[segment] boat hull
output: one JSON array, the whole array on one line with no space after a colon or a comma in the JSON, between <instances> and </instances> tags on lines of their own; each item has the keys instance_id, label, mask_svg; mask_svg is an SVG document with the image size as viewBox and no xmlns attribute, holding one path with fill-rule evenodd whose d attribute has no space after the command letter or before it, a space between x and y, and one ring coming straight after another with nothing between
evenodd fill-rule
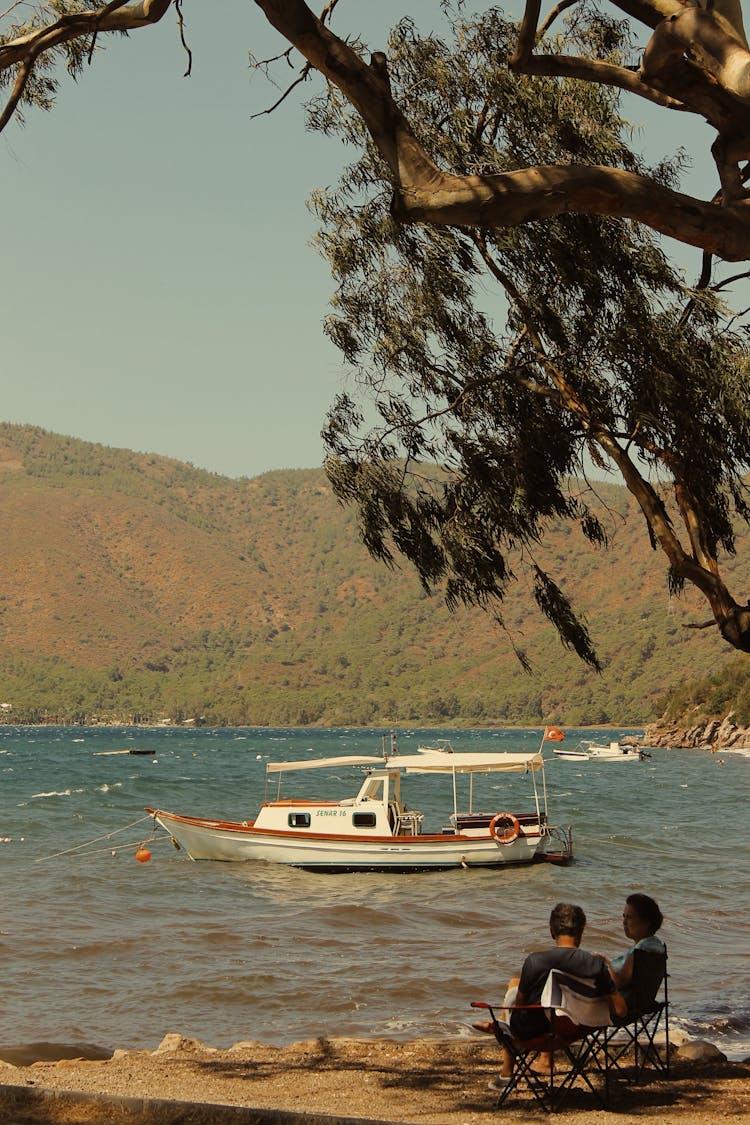
<instances>
[{"instance_id":1,"label":"boat hull","mask_svg":"<svg viewBox=\"0 0 750 1125\"><path fill-rule=\"evenodd\" d=\"M503 867L530 863L544 857L545 835L538 826L526 828L512 843L502 844L490 836L440 835L375 837L319 835L256 829L253 824L213 821L149 809L157 822L167 831L174 841L192 860L233 861L268 861L307 869L334 872L357 871L388 871L397 872L443 870L461 867Z\"/></svg>"}]
</instances>

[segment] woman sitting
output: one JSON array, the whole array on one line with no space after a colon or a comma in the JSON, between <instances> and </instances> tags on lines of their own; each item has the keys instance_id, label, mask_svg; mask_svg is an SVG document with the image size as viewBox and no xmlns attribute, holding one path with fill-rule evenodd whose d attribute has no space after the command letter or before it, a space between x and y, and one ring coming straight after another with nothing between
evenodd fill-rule
<instances>
[{"instance_id":1,"label":"woman sitting","mask_svg":"<svg viewBox=\"0 0 750 1125\"><path fill-rule=\"evenodd\" d=\"M625 934L634 944L630 949L612 959L610 965L617 987L625 999L631 1011L643 1002L634 980L635 951L659 955L660 959L665 957L666 948L662 940L656 935L663 922L663 915L658 905L653 898L645 894L633 893L627 897L623 913L623 927Z\"/></svg>"}]
</instances>

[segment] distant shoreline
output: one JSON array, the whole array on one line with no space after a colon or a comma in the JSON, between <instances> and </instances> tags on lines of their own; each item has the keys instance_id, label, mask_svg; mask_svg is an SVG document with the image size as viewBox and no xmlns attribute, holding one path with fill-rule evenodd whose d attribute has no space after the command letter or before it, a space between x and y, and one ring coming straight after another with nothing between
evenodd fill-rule
<instances>
[{"instance_id":1,"label":"distant shoreline","mask_svg":"<svg viewBox=\"0 0 750 1125\"><path fill-rule=\"evenodd\" d=\"M392 731L427 730L441 731L450 730L473 731L497 731L520 732L542 731L551 724L551 720L545 724L497 725L439 724L378 724L359 726L355 724L317 725L221 725L190 723L169 723L158 721L147 723L118 722L86 723L62 722L0 722L0 729L60 727L76 730L100 730L127 728L135 730L291 730L307 731L346 730L369 732L374 731ZM577 725L561 724L561 729L566 728L577 731L619 731L644 732L647 724L635 724L597 724Z\"/></svg>"}]
</instances>

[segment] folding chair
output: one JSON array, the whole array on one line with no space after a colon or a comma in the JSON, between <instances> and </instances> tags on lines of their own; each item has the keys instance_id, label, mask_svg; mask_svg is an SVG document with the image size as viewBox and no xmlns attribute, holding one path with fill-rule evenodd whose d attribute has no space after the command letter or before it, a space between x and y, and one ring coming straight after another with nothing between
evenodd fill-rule
<instances>
[{"instance_id":1,"label":"folding chair","mask_svg":"<svg viewBox=\"0 0 750 1125\"><path fill-rule=\"evenodd\" d=\"M627 1069L631 1048L633 1053L632 1081L641 1082L644 1071L650 1068L668 1079L670 1071L669 1015L667 953L658 953L635 949L634 955L632 986L625 993L628 1003L628 1015L622 1019L615 1019L614 1025L598 1032L596 1054L602 1047L605 1055L605 1067L613 1069L622 1077L629 1081L630 1075ZM658 998L661 989L663 998Z\"/></svg>"},{"instance_id":2,"label":"folding chair","mask_svg":"<svg viewBox=\"0 0 750 1125\"><path fill-rule=\"evenodd\" d=\"M508 1023L498 1018L491 1004L483 1001L472 1002L472 1007L488 1010L496 1041L509 1053L512 1063L512 1073L497 1102L499 1109L514 1091L526 1088L545 1111L552 1112L560 1108L579 1077L602 1107L606 1108L608 1096L607 1071L594 1062L591 1067L604 1073L604 1091L603 1096L592 1083L587 1072L595 1049L600 1042L591 1035L593 1029L610 1024L610 1014L608 1001L596 993L593 981L552 970L546 981L540 1004L509 1007L503 1011L543 1010L550 1026L545 1034L531 1039L519 1040L515 1038ZM551 1070L549 1075L538 1073L533 1066L540 1054L550 1054ZM567 1071L555 1067L555 1054L562 1054L567 1065Z\"/></svg>"}]
</instances>

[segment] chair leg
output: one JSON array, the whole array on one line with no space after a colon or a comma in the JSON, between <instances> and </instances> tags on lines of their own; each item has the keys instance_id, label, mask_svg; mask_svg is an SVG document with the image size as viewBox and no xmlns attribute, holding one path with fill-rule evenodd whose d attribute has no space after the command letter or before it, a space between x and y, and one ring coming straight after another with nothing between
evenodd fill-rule
<instances>
[{"instance_id":1,"label":"chair leg","mask_svg":"<svg viewBox=\"0 0 750 1125\"><path fill-rule=\"evenodd\" d=\"M499 1109L514 1092L525 1086L546 1113L560 1111L575 1083L580 1079L591 1093L601 1108L607 1108L609 1093L609 1078L606 1066L602 1068L595 1055L600 1046L595 1037L588 1038L558 1048L569 1064L568 1070L562 1073L556 1068L554 1053L549 1076L541 1074L534 1070L534 1064L543 1052L537 1051L524 1053L513 1048L513 1073L495 1105ZM593 1064L604 1076L604 1089L601 1093L592 1082L586 1069Z\"/></svg>"},{"instance_id":2,"label":"chair leg","mask_svg":"<svg viewBox=\"0 0 750 1125\"><path fill-rule=\"evenodd\" d=\"M505 1044L506 1048L511 1050L513 1065L511 1077L496 1103L496 1108L500 1108L514 1091L518 1090L521 1085L525 1085L538 1103L547 1112L551 1112L552 1108L549 1097L549 1083L537 1072L533 1068L533 1064L541 1053L540 1051L524 1052L517 1050L514 1044Z\"/></svg>"},{"instance_id":3,"label":"chair leg","mask_svg":"<svg viewBox=\"0 0 750 1125\"><path fill-rule=\"evenodd\" d=\"M601 1108L607 1108L609 1097L609 1079L605 1056L605 1064L603 1068L598 1057L601 1047L598 1035L594 1033L570 1046L564 1047L564 1052L570 1064L570 1069L558 1087L559 1095L555 1108L559 1108L577 1081L581 1079ZM591 1066L604 1075L604 1087L602 1093L594 1086L589 1075Z\"/></svg>"},{"instance_id":4,"label":"chair leg","mask_svg":"<svg viewBox=\"0 0 750 1125\"><path fill-rule=\"evenodd\" d=\"M632 1023L609 1031L606 1038L606 1056L609 1066L627 1081L641 1082L646 1071L650 1069L667 1077L670 1073L668 1019L666 1009L659 1009L636 1018ZM633 1068L632 1075L626 1074L623 1062L626 1053L632 1048L633 1054ZM662 1018L665 1032L665 1043L663 1052L656 1039L662 1025ZM619 1035L624 1038L616 1039L614 1035Z\"/></svg>"}]
</instances>

